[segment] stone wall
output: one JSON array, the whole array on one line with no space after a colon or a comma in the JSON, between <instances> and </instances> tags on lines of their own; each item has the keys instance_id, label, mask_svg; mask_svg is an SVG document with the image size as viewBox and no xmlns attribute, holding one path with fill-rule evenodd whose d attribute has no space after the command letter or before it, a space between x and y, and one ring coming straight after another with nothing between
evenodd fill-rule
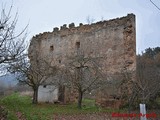
<instances>
[{"instance_id":1,"label":"stone wall","mask_svg":"<svg viewBox=\"0 0 160 120\"><path fill-rule=\"evenodd\" d=\"M74 23L69 24L69 27L65 24L59 28L55 28L54 27L53 32L45 32L37 35L32 38L29 48L29 57L32 63L34 60L34 58L37 51L38 55L51 61L53 65L60 65L58 66L64 65L66 60L66 56L74 54L74 52L78 49L80 49L84 51L85 55L88 55L102 57L104 58L103 66L102 70L111 75L115 75L119 73L125 66L128 70L133 71L133 74L135 74L136 66L136 46L135 19L135 15L133 14L128 14L127 16L106 21L102 21L88 25L83 25L81 22L79 26L75 27ZM106 87L106 91L108 91L107 89Z\"/></svg>"}]
</instances>

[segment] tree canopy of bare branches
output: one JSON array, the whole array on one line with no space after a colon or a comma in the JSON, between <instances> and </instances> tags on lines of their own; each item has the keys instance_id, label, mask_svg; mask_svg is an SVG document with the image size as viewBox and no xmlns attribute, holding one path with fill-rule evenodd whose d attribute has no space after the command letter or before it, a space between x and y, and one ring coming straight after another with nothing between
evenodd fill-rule
<instances>
[{"instance_id":1,"label":"tree canopy of bare branches","mask_svg":"<svg viewBox=\"0 0 160 120\"><path fill-rule=\"evenodd\" d=\"M152 99L156 99L159 95L160 89L159 85L160 75L160 47L157 47L152 49L150 48L146 49L144 53L141 54L143 55L138 55L137 58L137 84L139 91L139 97L143 103L146 103Z\"/></svg>"},{"instance_id":2,"label":"tree canopy of bare branches","mask_svg":"<svg viewBox=\"0 0 160 120\"><path fill-rule=\"evenodd\" d=\"M12 15L12 5L8 11L4 8L1 10L0 21L0 67L2 70L2 67L9 63L17 61L21 55L22 55L26 48L24 41L25 43L26 34L25 32L28 25L23 29L20 33L16 34L16 26L18 19L18 13L17 13L14 15Z\"/></svg>"},{"instance_id":3,"label":"tree canopy of bare branches","mask_svg":"<svg viewBox=\"0 0 160 120\"><path fill-rule=\"evenodd\" d=\"M26 84L32 88L34 93L33 96L33 104L37 104L38 102L38 90L39 86L45 84L49 78L51 75L51 77L55 74L56 70L56 67L54 66L50 66L52 65L43 59L39 57L34 57L36 58L34 62L30 63L30 62L27 58L27 54L24 58L24 55L23 58L17 62L15 63L10 64L10 69L9 67L10 72L18 73L18 77L17 78L19 82Z\"/></svg>"},{"instance_id":4,"label":"tree canopy of bare branches","mask_svg":"<svg viewBox=\"0 0 160 120\"><path fill-rule=\"evenodd\" d=\"M78 108L81 108L83 95L86 91L91 91L97 89L103 85L104 84L103 80L104 81L103 73L100 66L100 62L99 62L101 58L96 57L86 56L85 57L84 52L79 50L75 56L68 57L68 62L66 66L68 77L68 85L73 87L78 93Z\"/></svg>"}]
</instances>

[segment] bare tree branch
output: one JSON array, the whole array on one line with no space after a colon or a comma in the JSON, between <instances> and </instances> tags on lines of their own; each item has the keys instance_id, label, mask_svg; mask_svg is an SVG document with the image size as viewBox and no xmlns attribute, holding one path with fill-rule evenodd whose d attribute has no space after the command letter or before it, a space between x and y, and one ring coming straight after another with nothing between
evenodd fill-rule
<instances>
[{"instance_id":1,"label":"bare tree branch","mask_svg":"<svg viewBox=\"0 0 160 120\"><path fill-rule=\"evenodd\" d=\"M0 67L4 66L9 63L17 61L26 49L25 42L26 36L27 34L25 32L28 26L28 24L20 33L16 34L15 35L16 26L18 19L18 12L13 16L11 16L12 7L12 5L7 13L5 8L2 8L1 12L0 23ZM11 19L12 18L14 19Z\"/></svg>"},{"instance_id":2,"label":"bare tree branch","mask_svg":"<svg viewBox=\"0 0 160 120\"><path fill-rule=\"evenodd\" d=\"M78 50L74 56L68 57L67 61L68 61L65 66L67 71L68 71L69 75L67 82L67 86L71 86L77 91L79 96L78 97L78 107L81 108L81 106L83 95L86 91L89 91L97 89L103 85L104 85L105 77L104 78L103 73L100 68L101 68L100 63L100 59L103 59L98 57L85 56L83 51L82 50Z\"/></svg>"},{"instance_id":3,"label":"bare tree branch","mask_svg":"<svg viewBox=\"0 0 160 120\"><path fill-rule=\"evenodd\" d=\"M152 0L151 0L150 1L159 11L160 9Z\"/></svg>"}]
</instances>

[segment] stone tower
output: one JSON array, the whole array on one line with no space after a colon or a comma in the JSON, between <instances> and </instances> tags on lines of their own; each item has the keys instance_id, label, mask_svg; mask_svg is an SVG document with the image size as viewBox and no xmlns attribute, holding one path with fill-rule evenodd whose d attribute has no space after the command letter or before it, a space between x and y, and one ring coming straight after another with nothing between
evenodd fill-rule
<instances>
[{"instance_id":1,"label":"stone tower","mask_svg":"<svg viewBox=\"0 0 160 120\"><path fill-rule=\"evenodd\" d=\"M106 73L111 75L115 75L119 73L124 67L128 69L130 71L132 71L133 77L134 79L136 67L136 46L135 15L133 14L128 14L127 16L106 21L101 21L90 25L86 25L80 24L79 26L75 27L74 23L69 24L69 27L65 23L60 29L58 28L54 28L52 32L47 32L41 33L33 37L30 44L29 49L29 57L31 61L31 64L36 56L37 55L46 58L52 61L52 65L60 65L58 66L64 65L64 64L66 60L66 56L74 54L75 50L80 49L84 51L85 55L100 56L104 57L105 59L103 64L103 68Z\"/></svg>"}]
</instances>

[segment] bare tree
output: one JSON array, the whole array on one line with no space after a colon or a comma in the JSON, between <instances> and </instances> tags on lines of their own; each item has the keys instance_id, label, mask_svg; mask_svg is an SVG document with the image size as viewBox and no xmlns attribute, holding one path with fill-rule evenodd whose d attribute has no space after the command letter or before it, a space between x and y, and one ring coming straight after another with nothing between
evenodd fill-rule
<instances>
[{"instance_id":1,"label":"bare tree","mask_svg":"<svg viewBox=\"0 0 160 120\"><path fill-rule=\"evenodd\" d=\"M134 81L132 78L131 73L133 73L133 71L129 71L129 70L125 68L122 72L120 88L121 88L121 99L123 99L127 102L128 106L128 111L130 112L132 105L137 105L137 102L139 105L139 102L146 104L150 101L154 101L159 94L160 89L159 88L159 79L160 77L159 72L160 74L159 62L160 48L156 48L154 49L148 48L142 55L138 55L137 58L136 74L136 78Z\"/></svg>"},{"instance_id":2,"label":"bare tree","mask_svg":"<svg viewBox=\"0 0 160 120\"><path fill-rule=\"evenodd\" d=\"M148 103L146 102L152 99L155 99L159 93L160 89L159 87L160 71L159 67L158 66L157 67L158 63L156 63L156 57L154 57L154 59L148 57L144 55L140 56L141 55L137 56L137 85L139 89L139 97L142 103Z\"/></svg>"},{"instance_id":3,"label":"bare tree","mask_svg":"<svg viewBox=\"0 0 160 120\"><path fill-rule=\"evenodd\" d=\"M92 17L91 17L88 15L86 19L86 20L88 24L91 24L96 20Z\"/></svg>"},{"instance_id":4,"label":"bare tree","mask_svg":"<svg viewBox=\"0 0 160 120\"><path fill-rule=\"evenodd\" d=\"M38 90L39 86L45 83L50 76L54 76L53 75L56 70L56 67L55 66L51 66L50 63L47 62L39 57L34 57L37 59L31 64L27 58L27 57L22 56L25 57L20 61L15 63L15 64L13 63L9 66L11 66L10 69L11 72L15 72L18 73L18 81L23 83L26 84L32 88L34 93L33 94L33 99L32 103L35 104L39 103L38 102Z\"/></svg>"},{"instance_id":5,"label":"bare tree","mask_svg":"<svg viewBox=\"0 0 160 120\"><path fill-rule=\"evenodd\" d=\"M17 61L21 55L22 55L26 48L24 43L25 41L26 35L25 31L28 25L23 29L20 33L16 34L16 26L18 19L18 13L17 13L13 16L11 15L12 7L12 5L7 13L5 8L4 7L1 11L0 22L0 69L1 69L5 70L1 67L4 67L6 64Z\"/></svg>"},{"instance_id":6,"label":"bare tree","mask_svg":"<svg viewBox=\"0 0 160 120\"><path fill-rule=\"evenodd\" d=\"M90 91L98 88L102 86L104 80L102 71L99 62L101 58L88 56L85 56L83 52L79 50L75 56L72 56L68 58L68 64L66 66L67 71L68 75L68 81L66 82L70 83L68 85L72 86L78 93L78 108L81 108L82 104L82 101L83 95L86 91Z\"/></svg>"},{"instance_id":7,"label":"bare tree","mask_svg":"<svg viewBox=\"0 0 160 120\"><path fill-rule=\"evenodd\" d=\"M126 101L128 105L128 111L130 112L132 105L137 105L137 102L139 105L139 102L146 104L151 101L154 101L159 95L160 90L159 86L160 70L159 63L160 57L160 48L158 47L156 48L150 48L146 49L144 53L141 54L143 55L137 55L136 64L137 62L136 69L136 80L132 79L131 73L135 72L134 71L130 71L127 69L122 70L122 76L120 76L121 80L120 88L121 98L122 99Z\"/></svg>"}]
</instances>

